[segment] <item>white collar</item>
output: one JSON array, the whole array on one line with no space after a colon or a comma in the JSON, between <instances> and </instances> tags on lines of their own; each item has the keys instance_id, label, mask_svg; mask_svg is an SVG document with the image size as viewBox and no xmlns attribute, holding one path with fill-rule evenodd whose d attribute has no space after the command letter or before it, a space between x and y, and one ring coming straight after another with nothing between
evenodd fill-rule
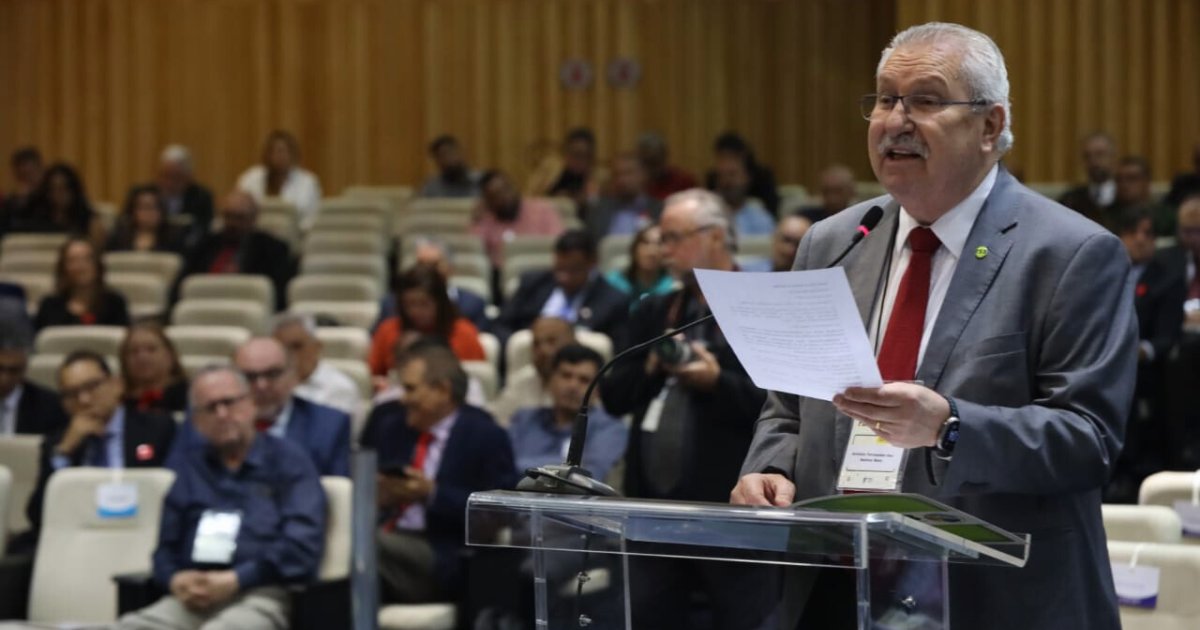
<instances>
[{"instance_id":1,"label":"white collar","mask_svg":"<svg viewBox=\"0 0 1200 630\"><path fill-rule=\"evenodd\" d=\"M6 409L15 412L23 393L23 383L19 382L4 400Z\"/></svg>"},{"instance_id":2,"label":"white collar","mask_svg":"<svg viewBox=\"0 0 1200 630\"><path fill-rule=\"evenodd\" d=\"M293 400L290 395L285 404L278 415L275 421L269 429L268 433L281 438L286 437L286 432L287 428L293 408Z\"/></svg>"},{"instance_id":3,"label":"white collar","mask_svg":"<svg viewBox=\"0 0 1200 630\"><path fill-rule=\"evenodd\" d=\"M455 408L452 412L429 428L428 432L432 433L437 442L444 444L448 437L456 421L459 414L459 409Z\"/></svg>"},{"instance_id":4,"label":"white collar","mask_svg":"<svg viewBox=\"0 0 1200 630\"><path fill-rule=\"evenodd\" d=\"M963 250L972 228L985 202L993 189L998 173L998 166L994 165L976 189L945 214L929 226L949 253L957 260ZM894 255L898 255L906 246L909 233L920 225L905 209L901 207L894 251Z\"/></svg>"}]
</instances>

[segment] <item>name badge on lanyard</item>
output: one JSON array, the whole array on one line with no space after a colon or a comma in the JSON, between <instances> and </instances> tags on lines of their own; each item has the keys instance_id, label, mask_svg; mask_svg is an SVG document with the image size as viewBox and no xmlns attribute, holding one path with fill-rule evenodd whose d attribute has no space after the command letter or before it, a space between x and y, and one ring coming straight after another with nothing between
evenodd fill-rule
<instances>
[{"instance_id":1,"label":"name badge on lanyard","mask_svg":"<svg viewBox=\"0 0 1200 630\"><path fill-rule=\"evenodd\" d=\"M230 510L210 510L203 511L197 528L192 550L192 561L201 564L218 564L227 565L232 563L237 544L236 540L241 527L242 516L240 511Z\"/></svg>"},{"instance_id":2,"label":"name badge on lanyard","mask_svg":"<svg viewBox=\"0 0 1200 630\"><path fill-rule=\"evenodd\" d=\"M908 454L908 450L888 443L870 428L858 422L854 422L851 435L847 445L837 486L838 491L863 492L894 492L899 491Z\"/></svg>"}]
</instances>

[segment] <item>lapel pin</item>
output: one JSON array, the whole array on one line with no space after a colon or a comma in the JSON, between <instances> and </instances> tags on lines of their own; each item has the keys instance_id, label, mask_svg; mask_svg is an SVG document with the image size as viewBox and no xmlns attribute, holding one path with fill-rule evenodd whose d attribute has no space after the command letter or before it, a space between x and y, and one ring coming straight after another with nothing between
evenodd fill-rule
<instances>
[{"instance_id":1,"label":"lapel pin","mask_svg":"<svg viewBox=\"0 0 1200 630\"><path fill-rule=\"evenodd\" d=\"M975 257L978 259L982 259L986 257L989 251L987 246L978 246L975 251Z\"/></svg>"},{"instance_id":2,"label":"lapel pin","mask_svg":"<svg viewBox=\"0 0 1200 630\"><path fill-rule=\"evenodd\" d=\"M147 443L137 445L135 452L135 456L137 460L143 462L152 460L154 457L154 449L152 445Z\"/></svg>"}]
</instances>

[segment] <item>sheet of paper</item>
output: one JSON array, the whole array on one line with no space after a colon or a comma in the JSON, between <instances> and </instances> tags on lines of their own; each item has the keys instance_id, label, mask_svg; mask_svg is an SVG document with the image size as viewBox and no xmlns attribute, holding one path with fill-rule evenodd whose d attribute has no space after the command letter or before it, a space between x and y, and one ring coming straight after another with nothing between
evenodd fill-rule
<instances>
[{"instance_id":1,"label":"sheet of paper","mask_svg":"<svg viewBox=\"0 0 1200 630\"><path fill-rule=\"evenodd\" d=\"M723 333L754 383L761 388L826 400L852 386L879 387L883 384L868 338L843 268L836 267L831 269L767 273L731 272L696 270L696 278Z\"/></svg>"}]
</instances>

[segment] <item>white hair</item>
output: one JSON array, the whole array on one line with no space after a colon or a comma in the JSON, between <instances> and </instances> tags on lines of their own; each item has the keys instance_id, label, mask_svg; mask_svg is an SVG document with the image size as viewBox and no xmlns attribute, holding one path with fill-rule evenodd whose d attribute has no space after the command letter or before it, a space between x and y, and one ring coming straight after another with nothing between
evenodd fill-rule
<instances>
[{"instance_id":1,"label":"white hair","mask_svg":"<svg viewBox=\"0 0 1200 630\"><path fill-rule=\"evenodd\" d=\"M716 227L724 231L726 247L731 251L736 251L736 234L730 213L723 199L717 194L711 191L699 188L693 188L669 195L664 201L663 208L683 204L694 204L695 212L693 218L697 228L710 227Z\"/></svg>"},{"instance_id":2,"label":"white hair","mask_svg":"<svg viewBox=\"0 0 1200 630\"><path fill-rule=\"evenodd\" d=\"M192 158L190 150L186 146L179 144L171 144L164 148L160 156L160 162L163 164L179 164L187 173L192 173Z\"/></svg>"},{"instance_id":3,"label":"white hair","mask_svg":"<svg viewBox=\"0 0 1200 630\"><path fill-rule=\"evenodd\" d=\"M273 321L271 329L273 333L277 333L282 329L296 325L300 326L309 336L315 338L318 327L317 319L313 314L286 312L277 316Z\"/></svg>"},{"instance_id":4,"label":"white hair","mask_svg":"<svg viewBox=\"0 0 1200 630\"><path fill-rule=\"evenodd\" d=\"M963 52L958 78L968 86L971 99L1002 106L1005 114L1004 125L995 147L1001 156L1010 149L1013 143L1011 104L1009 95L1010 87L1004 58L999 48L991 38L980 32L957 24L937 22L932 22L911 27L897 34L883 51L876 72L877 78L893 52L899 48L911 45L926 45L949 41L959 45Z\"/></svg>"}]
</instances>

